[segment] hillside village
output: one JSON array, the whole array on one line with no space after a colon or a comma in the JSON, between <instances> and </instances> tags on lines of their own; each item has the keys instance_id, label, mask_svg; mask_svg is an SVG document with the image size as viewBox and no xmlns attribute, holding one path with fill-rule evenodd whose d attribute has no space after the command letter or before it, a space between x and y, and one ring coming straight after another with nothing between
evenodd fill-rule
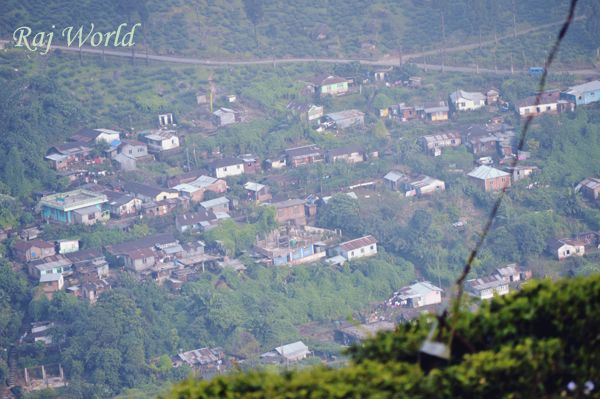
<instances>
[{"instance_id":1,"label":"hillside village","mask_svg":"<svg viewBox=\"0 0 600 399\"><path fill-rule=\"evenodd\" d=\"M389 148L366 148L358 144L326 148L306 140L262 159L256 154L211 152L198 153L187 144L188 135L177 128L177 115L167 113L156 115L157 124L148 130L112 129L94 125L74 131L65 142L55 142L47 151L45 160L69 185L61 192L36 192L35 219L27 228L0 231L0 238L10 241L10 257L14 267L24 270L49 300L60 290L94 304L113 284L118 273L132 273L140 280L152 280L177 293L186 282L195 280L202 274L228 269L244 275L248 261L272 267L298 267L319 262L324 267L339 267L363 258L378 256L381 244L374 235L355 236L343 230L323 228L316 221L326 204L343 195L355 200L360 197L398 195L420 201L443 194L448 184L435 174L431 176L400 163L387 172L350 182L337 192L306 192L297 174L310 165L347 163L352 169L389 155ZM569 112L600 100L600 81L593 81L556 91L541 93L539 105L534 97L523 98L510 105L496 88L488 87L477 91L455 90L444 100L418 104L396 104L377 109L378 119L400 124L420 123L428 126L429 133L418 138L416 150L435 159L451 148L465 148L472 160L472 168L460 172L475 191L499 192L524 179L533 187L539 170L527 151L517 151L520 126L510 125L510 112L522 117ZM395 322L419 315L414 309L435 310L445 302L447 288L422 279L395 292L365 322L366 331L390 330ZM375 122L364 118L367 110L351 109L335 112L313 102L295 100L284 105L296 118L317 131L339 135L349 128L372 129ZM311 78L302 89L305 99L330 97L339 98L372 85L419 87L427 78L411 76L405 81L388 80L391 70L377 70L360 82L333 75ZM76 234L64 234L48 240L44 232L47 226L103 226L128 232L140 223L150 224L156 233L95 249L83 247ZM532 272L516 264L498 265L495 273L468 280L468 292L482 301L518 288L522 281L532 278ZM234 95L224 96L230 107L213 108L213 91L197 95L197 105L207 117L201 124L218 136L220 128L261 116L245 108ZM575 237L554 237L547 244L547 256L562 260L600 247L600 233L583 232ZM263 224L250 248L241 253L208 234L226 222L234 228L260 219ZM183 362L205 374L221 370L232 361L219 349L202 349L179 354L173 363ZM299 341L260 356L265 363L298 361L312 352ZM169 163L170 159L183 160L183 173L146 179L141 172L159 161ZM338 327L336 339L344 345L364 338L361 327ZM600 194L600 181L592 175L576 188L593 202ZM454 115L477 112L481 121L458 129L448 126ZM455 220L454 226L461 228L467 221Z\"/></svg>"},{"instance_id":2,"label":"hillside village","mask_svg":"<svg viewBox=\"0 0 600 399\"><path fill-rule=\"evenodd\" d=\"M476 198L491 198L516 185L533 191L545 184L537 179L544 167L530 150L518 150L521 125L526 117L554 117L596 106L600 95L600 80L540 93L511 102L495 87L467 87L447 93L446 98L427 98L411 103L368 102L365 108L346 106L346 99L383 88L421 89L429 77L404 74L394 68L368 70L365 74L348 78L332 73L299 80L297 95L277 105L291 121L304 127L305 134L287 142L283 150L260 154L215 147L209 149L197 145L202 141L221 137L225 128L248 126L266 117L263 108L241 96L212 87L196 92L192 124L179 125L177 113L167 112L153 115L154 126L89 126L73 130L64 141L52 142L43 160L55 171L61 190L34 192L31 204L32 219L25 226L0 229L0 239L9 247L5 257L36 286L36 297L51 300L61 293L95 305L101 297L131 276L139 285L149 281L166 288L172 296L184 295L187 284L215 276L214 288L227 290L232 288L223 274L232 273L242 280L256 267L296 269L311 266L339 272L361 261L379 259L385 262L408 251L385 235L385 230L364 228L351 213L356 204L400 201L413 209L408 231L415 230L431 216L419 212L449 200L448 191L471 194ZM363 302L355 324L344 320L298 325L303 341L291 341L270 349L257 347L239 353L220 347L186 347L169 354L169 367L186 369L206 378L248 364L285 366L316 361L337 364L340 360L338 351L327 349L329 345L346 346L429 312L436 312L447 306L453 276L422 264L410 253L415 271L405 270L412 279L386 293L388 300ZM544 277L543 267L509 262L493 264L469 277L465 287L475 303L518 290L528 279ZM594 256L600 246L600 232L580 231L573 235L550 237L544 245L542 258L561 262L573 257ZM29 391L68 385L62 366L37 365L13 371ZM445 226L457 240L469 246L485 215L457 212ZM60 341L54 320L35 321L21 340L50 348ZM600 176L589 176L572 189L593 205L600 195ZM391 137L389 127L400 130L405 126L424 133L415 138ZM108 243L90 244L95 231L105 235L117 231L121 238ZM354 178L333 180L338 167ZM332 146L306 132L336 139ZM420 157L418 162L404 163L408 153ZM355 140L375 133L377 140ZM449 153L452 161L439 164Z\"/></svg>"}]
</instances>

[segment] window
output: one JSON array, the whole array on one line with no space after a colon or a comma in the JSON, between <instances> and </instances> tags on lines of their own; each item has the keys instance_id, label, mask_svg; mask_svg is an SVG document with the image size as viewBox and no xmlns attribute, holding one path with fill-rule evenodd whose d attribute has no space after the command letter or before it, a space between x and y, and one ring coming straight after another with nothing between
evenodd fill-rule
<instances>
[{"instance_id":1,"label":"window","mask_svg":"<svg viewBox=\"0 0 600 399\"><path fill-rule=\"evenodd\" d=\"M224 167L222 168L223 172L227 172L227 167Z\"/></svg>"},{"instance_id":2,"label":"window","mask_svg":"<svg viewBox=\"0 0 600 399\"><path fill-rule=\"evenodd\" d=\"M129 154L133 154L131 153L133 152L130 148L128 152Z\"/></svg>"},{"instance_id":3,"label":"window","mask_svg":"<svg viewBox=\"0 0 600 399\"><path fill-rule=\"evenodd\" d=\"M374 245L371 245L370 248L372 250L374 250Z\"/></svg>"},{"instance_id":4,"label":"window","mask_svg":"<svg viewBox=\"0 0 600 399\"><path fill-rule=\"evenodd\" d=\"M364 253L365 252L364 248L361 248L361 253Z\"/></svg>"},{"instance_id":5,"label":"window","mask_svg":"<svg viewBox=\"0 0 600 399\"><path fill-rule=\"evenodd\" d=\"M541 111L540 107L536 107L536 110L539 114Z\"/></svg>"},{"instance_id":6,"label":"window","mask_svg":"<svg viewBox=\"0 0 600 399\"><path fill-rule=\"evenodd\" d=\"M349 254L352 256L354 256L354 251L353 251Z\"/></svg>"},{"instance_id":7,"label":"window","mask_svg":"<svg viewBox=\"0 0 600 399\"><path fill-rule=\"evenodd\" d=\"M546 111L550 111L551 110L551 106L546 106Z\"/></svg>"}]
</instances>

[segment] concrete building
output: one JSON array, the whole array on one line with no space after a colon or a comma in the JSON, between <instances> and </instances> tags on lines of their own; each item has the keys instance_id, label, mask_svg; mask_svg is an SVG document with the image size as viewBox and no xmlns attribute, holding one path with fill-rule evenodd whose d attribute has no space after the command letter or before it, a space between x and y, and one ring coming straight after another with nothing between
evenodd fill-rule
<instances>
[{"instance_id":1,"label":"concrete building","mask_svg":"<svg viewBox=\"0 0 600 399\"><path fill-rule=\"evenodd\" d=\"M586 105L600 100L600 80L595 80L583 84L574 86L568 89L568 91L562 93L561 97L568 101L577 105Z\"/></svg>"},{"instance_id":2,"label":"concrete building","mask_svg":"<svg viewBox=\"0 0 600 399\"><path fill-rule=\"evenodd\" d=\"M160 152L171 150L178 148L180 144L178 136L176 136L175 131L171 130L158 130L144 135L143 138L146 142L148 147L148 152L155 154L162 153Z\"/></svg>"},{"instance_id":3,"label":"concrete building","mask_svg":"<svg viewBox=\"0 0 600 399\"><path fill-rule=\"evenodd\" d=\"M364 118L365 114L361 111L354 109L332 113L325 115L325 118L335 124L336 128L343 129L355 126L364 126Z\"/></svg>"},{"instance_id":4,"label":"concrete building","mask_svg":"<svg viewBox=\"0 0 600 399\"><path fill-rule=\"evenodd\" d=\"M452 106L455 111L470 111L479 109L485 107L486 97L483 93L477 92L469 92L462 90L458 90L450 94L449 98Z\"/></svg>"},{"instance_id":5,"label":"concrete building","mask_svg":"<svg viewBox=\"0 0 600 399\"><path fill-rule=\"evenodd\" d=\"M481 165L473 170L468 175L472 180L486 192L502 190L511 186L511 178L509 173L485 165Z\"/></svg>"},{"instance_id":6,"label":"concrete building","mask_svg":"<svg viewBox=\"0 0 600 399\"><path fill-rule=\"evenodd\" d=\"M498 275L494 275L475 279L467 280L465 284L467 290L469 294L482 300L491 299L496 295L501 296L509 293L509 284L506 282Z\"/></svg>"},{"instance_id":7,"label":"concrete building","mask_svg":"<svg viewBox=\"0 0 600 399\"><path fill-rule=\"evenodd\" d=\"M337 253L345 258L350 261L351 260L377 255L377 240L373 236L369 235L363 237L348 241L340 244L337 248Z\"/></svg>"},{"instance_id":8,"label":"concrete building","mask_svg":"<svg viewBox=\"0 0 600 399\"><path fill-rule=\"evenodd\" d=\"M399 291L394 293L390 299L385 304L392 307L405 307L416 308L425 306L438 304L442 302L441 295L443 290L428 281L421 282L417 282L409 286L403 287Z\"/></svg>"},{"instance_id":9,"label":"concrete building","mask_svg":"<svg viewBox=\"0 0 600 399\"><path fill-rule=\"evenodd\" d=\"M81 189L77 189L69 192L54 194L42 197L37 207L45 220L67 224L79 224L90 225L110 219L110 211L102 209L108 201L108 197L104 194Z\"/></svg>"},{"instance_id":10,"label":"concrete building","mask_svg":"<svg viewBox=\"0 0 600 399\"><path fill-rule=\"evenodd\" d=\"M215 177L220 179L225 178L231 176L236 176L244 174L245 170L244 166L244 162L242 159L231 157L227 157L225 158L216 160L211 163L210 166L211 171Z\"/></svg>"}]
</instances>

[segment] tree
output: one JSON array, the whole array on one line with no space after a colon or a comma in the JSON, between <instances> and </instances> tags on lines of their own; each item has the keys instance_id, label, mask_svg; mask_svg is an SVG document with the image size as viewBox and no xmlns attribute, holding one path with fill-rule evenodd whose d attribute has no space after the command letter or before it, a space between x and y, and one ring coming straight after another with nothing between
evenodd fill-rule
<instances>
[{"instance_id":1,"label":"tree","mask_svg":"<svg viewBox=\"0 0 600 399\"><path fill-rule=\"evenodd\" d=\"M263 4L263 0L243 0L244 6L244 10L248 18L253 25L256 44L258 45L257 30L257 24L262 20L264 15Z\"/></svg>"},{"instance_id":2,"label":"tree","mask_svg":"<svg viewBox=\"0 0 600 399\"><path fill-rule=\"evenodd\" d=\"M360 219L360 208L357 200L345 194L335 194L318 214L318 221L321 226L333 229L340 229L347 234L357 233L361 226Z\"/></svg>"},{"instance_id":3,"label":"tree","mask_svg":"<svg viewBox=\"0 0 600 399\"><path fill-rule=\"evenodd\" d=\"M4 166L4 181L9 186L12 196L20 197L26 194L26 187L24 166L20 151L16 147L12 147L9 151Z\"/></svg>"}]
</instances>

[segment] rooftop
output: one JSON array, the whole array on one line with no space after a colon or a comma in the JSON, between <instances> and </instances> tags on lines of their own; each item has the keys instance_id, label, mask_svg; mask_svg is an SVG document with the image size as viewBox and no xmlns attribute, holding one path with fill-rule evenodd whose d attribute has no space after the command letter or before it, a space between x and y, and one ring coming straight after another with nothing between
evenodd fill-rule
<instances>
[{"instance_id":1,"label":"rooftop","mask_svg":"<svg viewBox=\"0 0 600 399\"><path fill-rule=\"evenodd\" d=\"M335 122L347 119L354 118L360 118L364 117L364 113L358 110L354 109L349 109L351 110L346 110L327 114L326 116L330 118Z\"/></svg>"},{"instance_id":2,"label":"rooftop","mask_svg":"<svg viewBox=\"0 0 600 399\"><path fill-rule=\"evenodd\" d=\"M336 148L334 149L328 150L328 154L331 156L336 156L355 153L363 153L364 151L362 146L358 144L350 144L345 146Z\"/></svg>"},{"instance_id":3,"label":"rooftop","mask_svg":"<svg viewBox=\"0 0 600 399\"><path fill-rule=\"evenodd\" d=\"M87 207L104 203L108 201L107 196L103 194L81 189L45 196L40 200L40 205L58 209L66 212Z\"/></svg>"},{"instance_id":4,"label":"rooftop","mask_svg":"<svg viewBox=\"0 0 600 399\"><path fill-rule=\"evenodd\" d=\"M482 93L478 92L469 92L462 90L458 90L452 93L451 93L450 97L451 101L455 103L457 102L459 98L463 98L467 100L477 102L486 100L486 96Z\"/></svg>"},{"instance_id":5,"label":"rooftop","mask_svg":"<svg viewBox=\"0 0 600 399\"><path fill-rule=\"evenodd\" d=\"M401 172L397 171L389 171L384 177L385 180L390 180L388 181L396 182L406 177L406 175Z\"/></svg>"},{"instance_id":6,"label":"rooftop","mask_svg":"<svg viewBox=\"0 0 600 399\"><path fill-rule=\"evenodd\" d=\"M314 155L318 155L322 153L322 150L317 146L313 144L291 148L285 150L286 155L293 158L298 157L309 156Z\"/></svg>"},{"instance_id":7,"label":"rooftop","mask_svg":"<svg viewBox=\"0 0 600 399\"><path fill-rule=\"evenodd\" d=\"M506 284L500 276L493 275L495 276L487 276L475 279L467 280L467 283L471 290L476 291L483 291L481 290L496 288Z\"/></svg>"},{"instance_id":8,"label":"rooftop","mask_svg":"<svg viewBox=\"0 0 600 399\"><path fill-rule=\"evenodd\" d=\"M171 130L155 130L157 131L153 131L148 134L144 135L145 138L150 140L157 141L161 141L170 139L175 136L176 136L175 131Z\"/></svg>"},{"instance_id":9,"label":"rooftop","mask_svg":"<svg viewBox=\"0 0 600 399\"><path fill-rule=\"evenodd\" d=\"M371 245L376 244L377 240L371 235L368 235L363 237L348 241L340 244L340 248L345 251L349 251L365 247Z\"/></svg>"},{"instance_id":10,"label":"rooftop","mask_svg":"<svg viewBox=\"0 0 600 399\"><path fill-rule=\"evenodd\" d=\"M244 186L245 189L250 191L257 192L258 192L264 189L266 186L262 184L253 182L247 182Z\"/></svg>"},{"instance_id":11,"label":"rooftop","mask_svg":"<svg viewBox=\"0 0 600 399\"><path fill-rule=\"evenodd\" d=\"M308 351L308 347L301 341L298 341L293 343L274 348L281 356L292 356L299 353L306 352Z\"/></svg>"},{"instance_id":12,"label":"rooftop","mask_svg":"<svg viewBox=\"0 0 600 399\"><path fill-rule=\"evenodd\" d=\"M385 331L393 331L396 327L394 323L386 321L377 321L377 322L352 326L350 326L340 329L340 331L346 334L354 337L360 340L363 340L373 336L380 332Z\"/></svg>"},{"instance_id":13,"label":"rooftop","mask_svg":"<svg viewBox=\"0 0 600 399\"><path fill-rule=\"evenodd\" d=\"M502 171L486 165L481 165L469 173L468 172L468 176L478 179L485 180L500 177L511 176L506 172Z\"/></svg>"},{"instance_id":14,"label":"rooftop","mask_svg":"<svg viewBox=\"0 0 600 399\"><path fill-rule=\"evenodd\" d=\"M434 285L428 281L424 281L415 283L409 286L403 287L399 292L395 293L395 297L397 295L402 299L417 298L422 297L428 294L433 291L443 292L442 289Z\"/></svg>"},{"instance_id":15,"label":"rooftop","mask_svg":"<svg viewBox=\"0 0 600 399\"><path fill-rule=\"evenodd\" d=\"M600 90L600 80L595 80L589 82L571 87L567 92L567 94L576 95L582 94L582 93L590 91Z\"/></svg>"},{"instance_id":16,"label":"rooftop","mask_svg":"<svg viewBox=\"0 0 600 399\"><path fill-rule=\"evenodd\" d=\"M244 161L238 158L234 157L226 157L224 158L215 160L210 164L213 169L231 166L243 164L245 162Z\"/></svg>"},{"instance_id":17,"label":"rooftop","mask_svg":"<svg viewBox=\"0 0 600 399\"><path fill-rule=\"evenodd\" d=\"M217 220L217 216L215 214L212 210L206 210L208 211L203 211L183 214L176 217L176 220L179 225L189 225L198 224L204 222L208 222Z\"/></svg>"},{"instance_id":18,"label":"rooftop","mask_svg":"<svg viewBox=\"0 0 600 399\"><path fill-rule=\"evenodd\" d=\"M227 205L228 207L230 200L226 197L222 196L214 199L202 202L200 204L203 208L208 209L219 206Z\"/></svg>"}]
</instances>

